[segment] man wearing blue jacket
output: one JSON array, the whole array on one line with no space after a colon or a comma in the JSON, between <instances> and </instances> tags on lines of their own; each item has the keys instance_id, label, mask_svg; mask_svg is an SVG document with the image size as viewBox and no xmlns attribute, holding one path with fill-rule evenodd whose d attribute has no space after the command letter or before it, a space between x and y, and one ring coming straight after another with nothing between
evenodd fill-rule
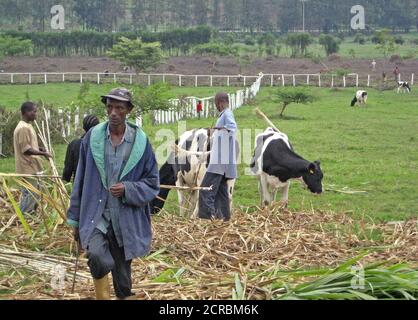
<instances>
[{"instance_id":1,"label":"man wearing blue jacket","mask_svg":"<svg viewBox=\"0 0 418 320\"><path fill-rule=\"evenodd\" d=\"M200 187L212 187L212 189L207 189L199 191L199 208L198 217L204 219L220 219L227 221L231 219L229 192L228 187L228 180L237 179L237 156L236 133L238 128L232 111L229 107L229 97L227 93L222 92L215 95L215 105L220 114L214 129L209 164L204 178Z\"/></svg>"},{"instance_id":2,"label":"man wearing blue jacket","mask_svg":"<svg viewBox=\"0 0 418 320\"><path fill-rule=\"evenodd\" d=\"M88 263L94 282L97 300L110 300L110 289L108 275L111 271L116 298L123 299L132 297L131 263L132 259L146 255L150 249L152 235L149 203L159 194L159 175L155 155L145 133L139 128L127 121L127 117L134 107L132 103L132 95L126 88L117 88L101 98L106 107L109 121L99 124L87 133L81 144L79 161L69 208L67 216L68 222L74 229L74 237L87 252Z\"/></svg>"}]
</instances>

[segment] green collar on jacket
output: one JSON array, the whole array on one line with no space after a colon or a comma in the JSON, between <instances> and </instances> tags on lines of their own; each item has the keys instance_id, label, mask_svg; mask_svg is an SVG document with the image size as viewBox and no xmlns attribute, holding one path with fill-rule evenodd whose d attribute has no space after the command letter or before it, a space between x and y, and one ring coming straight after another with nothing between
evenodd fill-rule
<instances>
[{"instance_id":1,"label":"green collar on jacket","mask_svg":"<svg viewBox=\"0 0 418 320\"><path fill-rule=\"evenodd\" d=\"M103 123L99 124L93 128L90 139L90 143L92 154L100 175L104 187L107 188L106 184L105 169L105 161L104 157L105 153L105 143L108 121ZM146 134L142 130L142 129L131 123L127 122L127 125L136 129L136 135L134 140L134 144L130 155L128 160L121 174L120 179L121 180L138 164L144 154L147 142L147 138Z\"/></svg>"}]
</instances>

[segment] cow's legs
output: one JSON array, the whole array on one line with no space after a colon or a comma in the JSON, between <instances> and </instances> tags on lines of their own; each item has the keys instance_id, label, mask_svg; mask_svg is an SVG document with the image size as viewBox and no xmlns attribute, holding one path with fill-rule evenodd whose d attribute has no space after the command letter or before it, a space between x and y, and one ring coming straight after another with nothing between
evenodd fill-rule
<instances>
[{"instance_id":1,"label":"cow's legs","mask_svg":"<svg viewBox=\"0 0 418 320\"><path fill-rule=\"evenodd\" d=\"M183 190L177 190L180 213L180 216L184 216L186 208L186 198ZM176 182L176 186L179 187L180 187L184 186L183 179L180 177L179 177Z\"/></svg>"},{"instance_id":2,"label":"cow's legs","mask_svg":"<svg viewBox=\"0 0 418 320\"><path fill-rule=\"evenodd\" d=\"M268 206L272 203L273 199L273 194L270 192L268 183L265 175L263 173L260 177L260 183L262 191L261 195L262 199L262 200L261 206L263 206L261 207Z\"/></svg>"},{"instance_id":3,"label":"cow's legs","mask_svg":"<svg viewBox=\"0 0 418 320\"><path fill-rule=\"evenodd\" d=\"M282 197L280 202L281 206L286 208L288 205L289 191L290 185L290 181L288 181L284 187L282 189Z\"/></svg>"}]
</instances>

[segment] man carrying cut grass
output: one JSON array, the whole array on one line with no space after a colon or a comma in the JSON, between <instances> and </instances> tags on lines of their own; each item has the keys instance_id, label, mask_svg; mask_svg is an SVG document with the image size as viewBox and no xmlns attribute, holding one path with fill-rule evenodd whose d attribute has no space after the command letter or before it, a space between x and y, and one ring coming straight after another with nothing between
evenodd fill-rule
<instances>
[{"instance_id":1,"label":"man carrying cut grass","mask_svg":"<svg viewBox=\"0 0 418 320\"><path fill-rule=\"evenodd\" d=\"M67 216L69 224L74 227L75 238L80 241L82 248L87 251L88 263L94 282L97 300L110 300L110 289L108 275L111 271L116 298L125 299L132 297L131 260L145 255L149 252L152 236L149 203L159 194L159 179L158 168L153 150L144 132L126 120L128 115L134 107L132 103L132 95L126 88L113 89L108 95L102 97L102 101L106 106L109 121L96 126L86 134L81 144L79 161L69 208Z\"/></svg>"},{"instance_id":2,"label":"man carrying cut grass","mask_svg":"<svg viewBox=\"0 0 418 320\"><path fill-rule=\"evenodd\" d=\"M42 156L47 158L52 157L44 148L39 147L36 133L31 123L35 121L37 117L37 105L32 102L28 101L22 104L21 109L22 120L18 124L14 131L13 141L14 145L14 150L16 170L16 174L29 175L38 175L43 173L41 157ZM22 194L20 204L20 210L24 213L31 213L35 211L37 206L37 202L35 194L27 189L22 189ZM38 183L35 179L27 178L27 180L34 188L39 189Z\"/></svg>"}]
</instances>

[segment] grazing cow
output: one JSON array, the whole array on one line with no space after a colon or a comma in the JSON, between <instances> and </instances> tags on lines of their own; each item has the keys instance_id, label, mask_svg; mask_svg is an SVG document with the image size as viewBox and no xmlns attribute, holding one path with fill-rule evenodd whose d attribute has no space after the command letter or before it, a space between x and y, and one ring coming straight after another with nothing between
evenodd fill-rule
<instances>
[{"instance_id":1,"label":"grazing cow","mask_svg":"<svg viewBox=\"0 0 418 320\"><path fill-rule=\"evenodd\" d=\"M257 136L255 142L256 147L251 165L251 170L259 179L259 190L261 194L261 206L267 206L274 202L278 190L282 189L282 196L281 201L282 205L287 206L288 202L288 195L291 179L296 179L304 183L311 192L315 194L322 194L322 184L323 174L321 170L319 161L309 162L294 152L288 138L284 133L278 132L269 127L265 132Z\"/></svg>"},{"instance_id":2,"label":"grazing cow","mask_svg":"<svg viewBox=\"0 0 418 320\"><path fill-rule=\"evenodd\" d=\"M367 92L363 90L358 90L356 94L351 103L351 107L354 107L356 104L357 103L360 105L365 104L363 105L367 104L368 93Z\"/></svg>"},{"instance_id":3,"label":"grazing cow","mask_svg":"<svg viewBox=\"0 0 418 320\"><path fill-rule=\"evenodd\" d=\"M200 186L208 168L211 146L209 136L211 136L210 130L206 129L195 129L182 134L176 144L179 148L170 154L167 161L160 169L160 184L181 187L187 187L191 188ZM183 190L178 190L178 198L180 209L180 214L184 215L186 211L189 211L193 217L197 217L199 191L192 191L186 192ZM154 214L159 212L162 209L170 191L169 189L161 188L159 196L150 204ZM235 180L228 180L228 186L230 197L230 203L232 206L232 195L235 183Z\"/></svg>"},{"instance_id":4,"label":"grazing cow","mask_svg":"<svg viewBox=\"0 0 418 320\"><path fill-rule=\"evenodd\" d=\"M411 92L411 88L408 82L404 81L397 81L398 85L397 93L399 94L402 90L402 93L409 93Z\"/></svg>"}]
</instances>

